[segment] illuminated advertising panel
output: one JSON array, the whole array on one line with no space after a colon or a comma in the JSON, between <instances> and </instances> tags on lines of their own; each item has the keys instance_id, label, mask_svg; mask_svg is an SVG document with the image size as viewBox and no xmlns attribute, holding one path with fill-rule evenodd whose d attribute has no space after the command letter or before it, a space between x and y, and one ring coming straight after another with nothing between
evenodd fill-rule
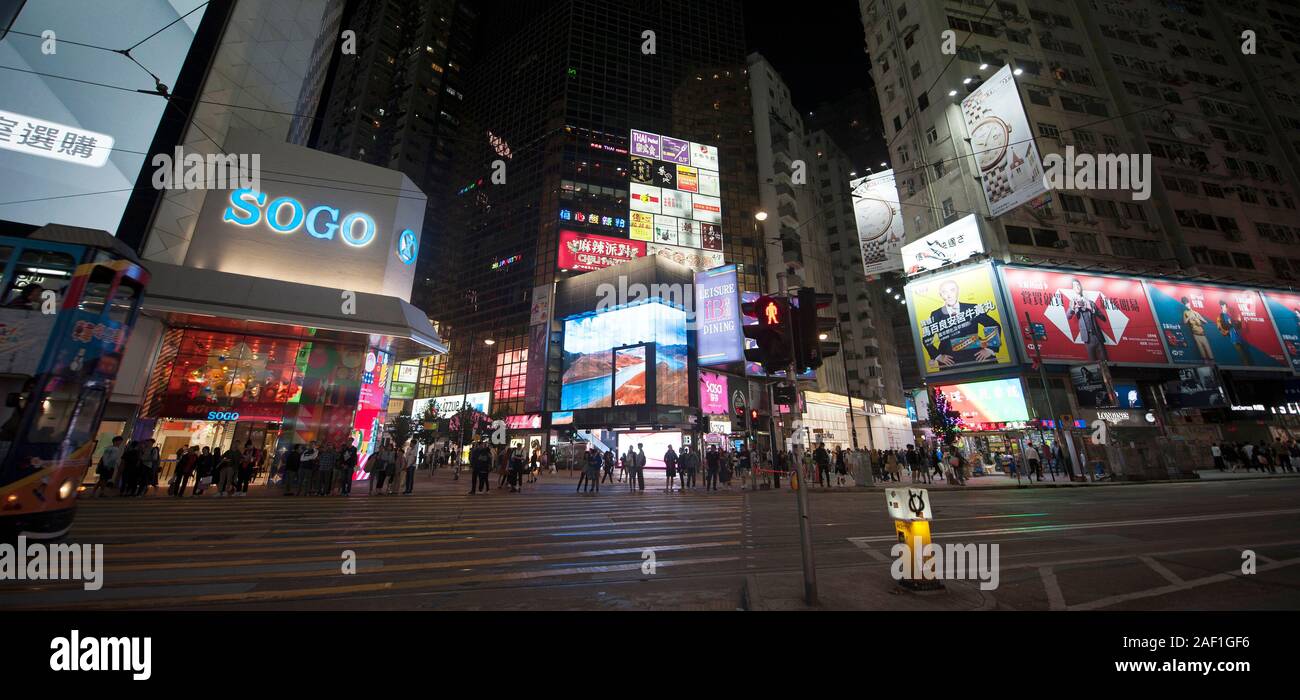
<instances>
[{"instance_id":1,"label":"illuminated advertising panel","mask_svg":"<svg viewBox=\"0 0 1300 700\"><path fill-rule=\"evenodd\" d=\"M631 211L630 216L631 227L629 233L629 237L633 240L648 242L654 240L653 235L655 215L643 212Z\"/></svg>"},{"instance_id":2,"label":"illuminated advertising panel","mask_svg":"<svg viewBox=\"0 0 1300 700\"><path fill-rule=\"evenodd\" d=\"M985 252L977 215L972 214L956 221L911 243L901 246L901 253L903 268L906 274L910 276L966 261L972 255Z\"/></svg>"},{"instance_id":3,"label":"illuminated advertising panel","mask_svg":"<svg viewBox=\"0 0 1300 700\"><path fill-rule=\"evenodd\" d=\"M648 390L646 346L642 345L636 347L619 349L614 352L614 375L613 402L615 406L642 405L646 403Z\"/></svg>"},{"instance_id":4,"label":"illuminated advertising panel","mask_svg":"<svg viewBox=\"0 0 1300 700\"><path fill-rule=\"evenodd\" d=\"M682 444L682 433L677 431L670 432L642 433L618 433L618 454L626 454L629 449L635 451L640 447L646 458L645 468L649 470L665 470L665 464L664 458L670 445L680 455Z\"/></svg>"},{"instance_id":5,"label":"illuminated advertising panel","mask_svg":"<svg viewBox=\"0 0 1300 700\"><path fill-rule=\"evenodd\" d=\"M962 112L976 168L991 216L997 217L1047 192L1042 162L1033 137L1010 64L1004 66L962 101Z\"/></svg>"},{"instance_id":6,"label":"illuminated advertising panel","mask_svg":"<svg viewBox=\"0 0 1300 700\"><path fill-rule=\"evenodd\" d=\"M864 273L869 276L902 269L901 249L905 235L893 169L878 174L850 181L857 232L862 254Z\"/></svg>"},{"instance_id":7,"label":"illuminated advertising panel","mask_svg":"<svg viewBox=\"0 0 1300 700\"><path fill-rule=\"evenodd\" d=\"M1002 379L935 386L935 390L943 394L948 401L950 411L959 412L963 426L971 430L992 429L996 424L1028 421L1029 417L1023 386L1019 378Z\"/></svg>"},{"instance_id":8,"label":"illuminated advertising panel","mask_svg":"<svg viewBox=\"0 0 1300 700\"><path fill-rule=\"evenodd\" d=\"M688 248L677 246L654 243L649 243L646 250L648 255L658 255L666 257L697 272L708 270L721 266L725 263L724 255L720 252Z\"/></svg>"},{"instance_id":9,"label":"illuminated advertising panel","mask_svg":"<svg viewBox=\"0 0 1300 700\"><path fill-rule=\"evenodd\" d=\"M561 230L557 266L562 269L589 271L603 269L607 267L643 257L647 254L646 249L647 244L643 242Z\"/></svg>"},{"instance_id":10,"label":"illuminated advertising panel","mask_svg":"<svg viewBox=\"0 0 1300 700\"><path fill-rule=\"evenodd\" d=\"M1142 284L1138 279L1030 269L1004 267L1001 271L1016 322L1023 322L1027 313L1032 323L1041 325L1046 337L1037 342L1044 360L1071 362L1099 362L1102 358L1101 344L1105 345L1106 359L1114 363L1149 364L1166 364L1167 360L1160 336L1160 330ZM1026 328L1021 337L1028 357L1034 357L1035 342Z\"/></svg>"},{"instance_id":11,"label":"illuminated advertising panel","mask_svg":"<svg viewBox=\"0 0 1300 700\"><path fill-rule=\"evenodd\" d=\"M729 394L727 376L712 372L700 371L700 393L701 411L707 415L729 415L728 398Z\"/></svg>"},{"instance_id":12,"label":"illuminated advertising panel","mask_svg":"<svg viewBox=\"0 0 1300 700\"><path fill-rule=\"evenodd\" d=\"M1257 290L1214 287L1194 284L1172 283L1148 280L1146 284L1172 361L1176 364L1215 364L1224 367L1275 369L1289 367L1261 295Z\"/></svg>"},{"instance_id":13,"label":"illuminated advertising panel","mask_svg":"<svg viewBox=\"0 0 1300 700\"><path fill-rule=\"evenodd\" d=\"M981 366L1010 365L1012 357L1006 338L1006 317L999 300L992 269L989 265L978 265L908 283L905 289L914 335L918 342L918 363L930 374Z\"/></svg>"},{"instance_id":14,"label":"illuminated advertising panel","mask_svg":"<svg viewBox=\"0 0 1300 700\"><path fill-rule=\"evenodd\" d=\"M1300 294L1266 291L1263 295L1275 325L1281 338L1284 349L1290 360L1293 370L1300 372Z\"/></svg>"},{"instance_id":15,"label":"illuminated advertising panel","mask_svg":"<svg viewBox=\"0 0 1300 700\"><path fill-rule=\"evenodd\" d=\"M633 240L650 241L660 246L721 251L723 247L721 231L722 211L717 148L670 137L633 130L631 134L629 218L631 225L630 236ZM661 252L697 270L721 265L721 257L678 252L660 247Z\"/></svg>"},{"instance_id":16,"label":"illuminated advertising panel","mask_svg":"<svg viewBox=\"0 0 1300 700\"><path fill-rule=\"evenodd\" d=\"M689 218L692 214L693 208L692 197L690 193L665 188L661 194L661 209L663 215L681 218Z\"/></svg>"},{"instance_id":17,"label":"illuminated advertising panel","mask_svg":"<svg viewBox=\"0 0 1300 700\"><path fill-rule=\"evenodd\" d=\"M459 412L465 404L479 412L488 413L490 398L490 392L481 392L476 393L420 399L413 401L412 417L422 417L431 407L437 418L448 418Z\"/></svg>"},{"instance_id":18,"label":"illuminated advertising panel","mask_svg":"<svg viewBox=\"0 0 1300 700\"><path fill-rule=\"evenodd\" d=\"M743 361L743 337L739 302L737 272L735 264L695 274L695 303L698 361L701 366L711 366Z\"/></svg>"},{"instance_id":19,"label":"illuminated advertising panel","mask_svg":"<svg viewBox=\"0 0 1300 700\"><path fill-rule=\"evenodd\" d=\"M657 302L653 302L565 320L560 406L561 410L570 410L611 407L616 385L622 388L621 398L629 403L635 395L644 403L649 401L645 380L649 355L628 347L654 343L657 395L654 399L661 404L683 405L688 372L687 356L686 311Z\"/></svg>"},{"instance_id":20,"label":"illuminated advertising panel","mask_svg":"<svg viewBox=\"0 0 1300 700\"><path fill-rule=\"evenodd\" d=\"M654 214L661 214L662 204L660 188L650 185L645 185L632 182L630 186L630 211Z\"/></svg>"}]
</instances>

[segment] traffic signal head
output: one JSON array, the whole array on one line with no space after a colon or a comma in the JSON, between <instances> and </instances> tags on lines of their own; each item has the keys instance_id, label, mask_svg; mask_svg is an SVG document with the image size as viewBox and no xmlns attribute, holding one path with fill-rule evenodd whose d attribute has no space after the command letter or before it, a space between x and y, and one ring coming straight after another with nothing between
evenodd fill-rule
<instances>
[{"instance_id":1,"label":"traffic signal head","mask_svg":"<svg viewBox=\"0 0 1300 700\"><path fill-rule=\"evenodd\" d=\"M758 347L745 349L746 361L760 364L766 373L788 370L792 352L787 316L790 312L789 302L785 298L762 296L755 300L742 304L742 313L758 322L753 325L746 325L743 330L745 336L755 341Z\"/></svg>"},{"instance_id":2,"label":"traffic signal head","mask_svg":"<svg viewBox=\"0 0 1300 700\"><path fill-rule=\"evenodd\" d=\"M822 340L821 336L837 327L837 321L833 318L823 318L818 315L819 310L831 306L834 301L833 294L819 294L813 287L800 288L796 299L797 307L793 310L795 323L794 356L796 367L800 373L818 369L825 360L837 354L841 348L838 343Z\"/></svg>"}]
</instances>

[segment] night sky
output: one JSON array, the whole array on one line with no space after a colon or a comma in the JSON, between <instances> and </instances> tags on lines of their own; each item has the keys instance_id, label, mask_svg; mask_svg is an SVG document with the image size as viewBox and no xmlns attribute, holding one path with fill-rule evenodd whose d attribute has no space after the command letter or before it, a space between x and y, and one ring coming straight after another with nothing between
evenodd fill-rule
<instances>
[{"instance_id":1,"label":"night sky","mask_svg":"<svg viewBox=\"0 0 1300 700\"><path fill-rule=\"evenodd\" d=\"M805 112L824 102L844 96L854 87L868 89L872 87L869 59L865 52L864 33L857 3L852 0L821 0L800 8L796 4L781 5L779 11L767 3L746 2L746 32L750 50L759 52L778 70L791 89L795 105Z\"/></svg>"}]
</instances>

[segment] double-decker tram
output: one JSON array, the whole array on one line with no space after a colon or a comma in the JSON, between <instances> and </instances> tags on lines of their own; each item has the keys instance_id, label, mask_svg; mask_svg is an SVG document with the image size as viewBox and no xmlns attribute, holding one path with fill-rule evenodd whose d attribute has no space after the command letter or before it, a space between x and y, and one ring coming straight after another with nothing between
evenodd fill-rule
<instances>
[{"instance_id":1,"label":"double-decker tram","mask_svg":"<svg viewBox=\"0 0 1300 700\"><path fill-rule=\"evenodd\" d=\"M24 238L0 236L0 395L5 399L0 411L0 541L14 541L19 535L34 539L60 538L72 524L80 481L89 468L97 429L109 399L131 328L136 320L149 275L133 252L106 232L51 224Z\"/></svg>"}]
</instances>

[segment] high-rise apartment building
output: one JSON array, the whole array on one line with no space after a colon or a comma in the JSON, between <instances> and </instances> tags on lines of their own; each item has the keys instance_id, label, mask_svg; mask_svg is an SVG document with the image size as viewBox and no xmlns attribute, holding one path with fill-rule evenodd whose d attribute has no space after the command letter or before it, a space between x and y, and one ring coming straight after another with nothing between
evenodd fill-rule
<instances>
[{"instance_id":1,"label":"high-rise apartment building","mask_svg":"<svg viewBox=\"0 0 1300 700\"><path fill-rule=\"evenodd\" d=\"M886 135L902 201L908 240L913 240L969 213L987 214L979 181L975 179L958 102L1005 64L1013 68L1032 134L1011 134L1012 140L1034 138L1042 155L1076 152L1152 155L1154 175L1149 200L1134 199L1127 190L1054 191L1046 198L988 221L990 254L1003 259L1157 273L1177 270L1217 278L1274 283L1293 280L1300 271L1295 229L1300 99L1283 72L1296 68L1296 37L1269 29L1297 15L1291 2L1260 1L980 0L933 2L859 0ZM1248 28L1260 33L1256 53L1243 52L1242 32ZM955 31L956 56L943 53L944 31Z\"/></svg>"}]
</instances>

